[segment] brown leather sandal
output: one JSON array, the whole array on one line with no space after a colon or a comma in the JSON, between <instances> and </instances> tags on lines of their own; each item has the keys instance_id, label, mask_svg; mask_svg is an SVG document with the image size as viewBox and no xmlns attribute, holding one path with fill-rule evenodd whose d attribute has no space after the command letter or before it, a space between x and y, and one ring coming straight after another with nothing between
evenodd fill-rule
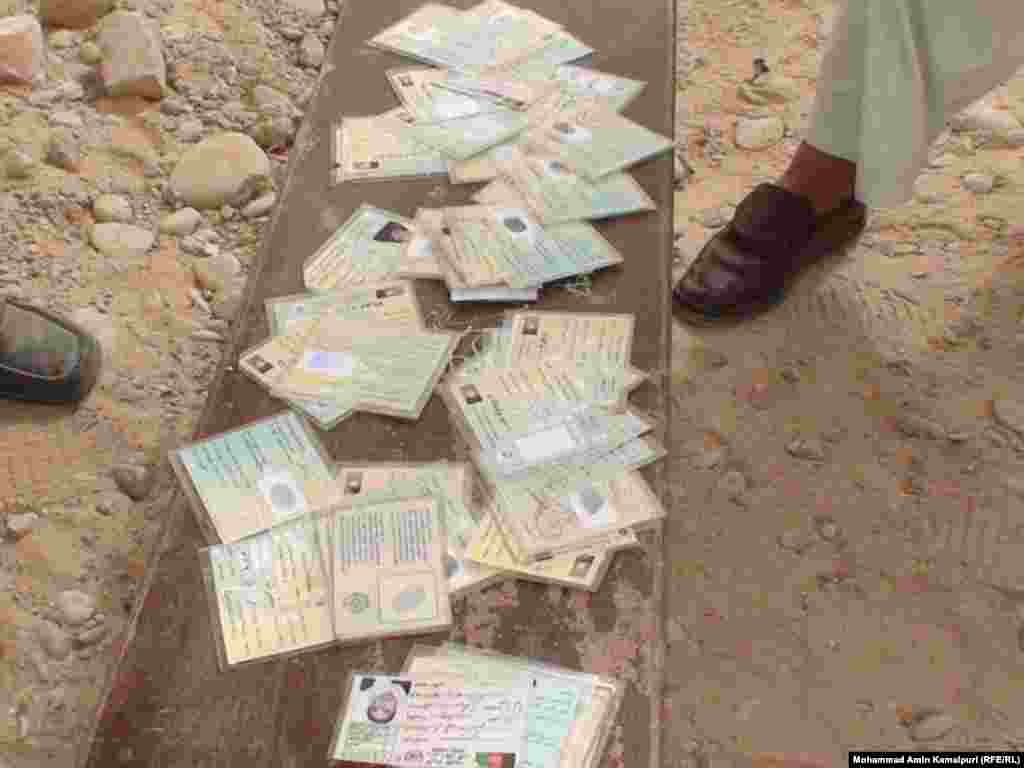
<instances>
[{"instance_id":1,"label":"brown leather sandal","mask_svg":"<svg viewBox=\"0 0 1024 768\"><path fill-rule=\"evenodd\" d=\"M773 184L760 184L740 203L731 222L707 242L696 259L673 289L673 302L677 317L685 322L701 325L746 319L766 311L783 300L792 281L807 267L822 260L856 239L866 226L867 208L861 203L851 198L831 212L817 217L808 199Z\"/></svg>"}]
</instances>

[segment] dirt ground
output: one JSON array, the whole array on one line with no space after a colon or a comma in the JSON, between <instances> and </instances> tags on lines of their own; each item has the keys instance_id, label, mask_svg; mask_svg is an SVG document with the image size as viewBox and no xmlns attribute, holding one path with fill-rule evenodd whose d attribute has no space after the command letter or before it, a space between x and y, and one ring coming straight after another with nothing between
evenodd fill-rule
<instances>
[{"instance_id":1,"label":"dirt ground","mask_svg":"<svg viewBox=\"0 0 1024 768\"><path fill-rule=\"evenodd\" d=\"M874 213L869 231L852 252L804 280L788 303L756 322L723 332L676 328L673 384L676 409L669 575L665 766L839 766L850 749L1024 747L1024 580L1018 563L1024 490L1024 406L1018 404L1024 232L1015 215L1024 187L1021 151L964 124L942 136L912 204ZM78 314L112 349L104 381L88 407L74 414L4 404L5 436L0 448L0 491L6 535L0 543L0 767L67 766L111 667L171 485L163 469L140 477L133 468L154 466L167 448L190 433L218 358L219 335L230 320L228 287L196 280L186 238L162 235L142 263L105 258L83 246L93 198L106 191L126 196L146 226L174 210L161 196L168 172L197 129L220 129L232 114L243 124L253 83L268 84L300 106L317 73L308 38L328 39L337 5L297 0L293 5L247 0L214 3L179 0L150 6L174 52L173 78L186 104L148 118L127 102L33 102L25 91L0 89L0 155L11 144L35 145L53 113L64 107L85 117L78 136L88 146L80 172L71 175L47 167L17 184L2 176L0 243L17 256L3 265L0 286ZM828 31L831 4L822 0L683 0L677 138L691 174L676 196L680 271L754 183L778 176L799 139ZM247 267L267 221L230 210L206 212L199 233ZM735 122L750 117L778 117L787 128L781 141L756 152L735 145ZM50 82L70 81L85 31L60 40L48 69ZM1018 78L985 100L999 114L1024 117L1024 78ZM68 626L70 589L94 600L86 623ZM759 90L744 86L758 57L770 68ZM971 174L990 178L988 193L963 180Z\"/></svg>"},{"instance_id":2,"label":"dirt ground","mask_svg":"<svg viewBox=\"0 0 1024 768\"><path fill-rule=\"evenodd\" d=\"M1020 565L1022 423L1014 414L1020 378L1021 243L1019 221L1022 152L959 120L939 141L911 204L875 213L860 245L803 281L787 304L758 321L728 331L702 332L676 325L674 361L676 408L673 522L669 529L669 634L666 765L843 766L851 749L996 749L1024 744L1022 697L1024 592ZM676 204L680 272L753 184L779 176L801 136L833 11L828 2L690 0L680 88L680 141L692 172ZM748 117L779 117L787 127L784 139L759 152L737 148L734 125ZM988 96L980 106L1004 115L1022 115L1020 77ZM971 173L995 179L992 191L977 194ZM751 89L755 58L763 58L769 72Z\"/></svg>"}]
</instances>

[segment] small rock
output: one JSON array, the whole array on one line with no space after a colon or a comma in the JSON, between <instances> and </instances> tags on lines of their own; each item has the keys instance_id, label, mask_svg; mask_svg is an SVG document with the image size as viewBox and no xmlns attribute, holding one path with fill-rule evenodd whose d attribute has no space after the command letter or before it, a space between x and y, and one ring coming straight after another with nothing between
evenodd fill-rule
<instances>
[{"instance_id":1,"label":"small rock","mask_svg":"<svg viewBox=\"0 0 1024 768\"><path fill-rule=\"evenodd\" d=\"M137 96L150 99L161 99L167 88L165 63L159 29L155 22L138 13L118 11L104 17L99 27L97 41L103 53L104 61L99 70L107 92L112 96Z\"/></svg>"},{"instance_id":2,"label":"small rock","mask_svg":"<svg viewBox=\"0 0 1024 768\"><path fill-rule=\"evenodd\" d=\"M80 626L95 614L96 606L94 598L78 590L67 590L59 594L56 601L56 605L65 623L74 626Z\"/></svg>"},{"instance_id":3,"label":"small rock","mask_svg":"<svg viewBox=\"0 0 1024 768\"><path fill-rule=\"evenodd\" d=\"M956 720L951 716L944 714L930 714L916 721L910 728L910 736L915 741L934 741L942 738L952 731L956 725Z\"/></svg>"},{"instance_id":4,"label":"small rock","mask_svg":"<svg viewBox=\"0 0 1024 768\"><path fill-rule=\"evenodd\" d=\"M75 644L79 647L85 647L92 646L100 642L108 634L108 628L105 623L101 623L96 626L84 630L75 636Z\"/></svg>"},{"instance_id":5,"label":"small rock","mask_svg":"<svg viewBox=\"0 0 1024 768\"><path fill-rule=\"evenodd\" d=\"M271 170L269 158L249 136L235 132L227 132L206 139L185 153L171 174L170 185L175 197L198 209L219 208L226 204L236 205L247 201L263 186L268 186Z\"/></svg>"},{"instance_id":6,"label":"small rock","mask_svg":"<svg viewBox=\"0 0 1024 768\"><path fill-rule=\"evenodd\" d=\"M30 512L9 515L6 520L6 531L8 536L15 540L19 540L29 534L35 528L38 523L40 518L36 513Z\"/></svg>"},{"instance_id":7,"label":"small rock","mask_svg":"<svg viewBox=\"0 0 1024 768\"><path fill-rule=\"evenodd\" d=\"M1024 146L1024 128L1013 128L1006 133L1005 140L1006 145L1011 148L1018 148Z\"/></svg>"},{"instance_id":8,"label":"small rock","mask_svg":"<svg viewBox=\"0 0 1024 768\"><path fill-rule=\"evenodd\" d=\"M48 41L51 48L58 49L65 49L74 46L76 42L75 34L71 30L61 29L50 34Z\"/></svg>"},{"instance_id":9,"label":"small rock","mask_svg":"<svg viewBox=\"0 0 1024 768\"><path fill-rule=\"evenodd\" d=\"M90 239L94 247L105 255L116 258L120 257L135 258L143 256L153 245L155 238L151 231L135 226L118 222L103 222L93 226Z\"/></svg>"},{"instance_id":10,"label":"small rock","mask_svg":"<svg viewBox=\"0 0 1024 768\"><path fill-rule=\"evenodd\" d=\"M76 81L72 80L63 83L58 89L60 96L65 99L73 101L77 101L83 99L85 95L85 90L82 84Z\"/></svg>"},{"instance_id":11,"label":"small rock","mask_svg":"<svg viewBox=\"0 0 1024 768\"><path fill-rule=\"evenodd\" d=\"M179 236L188 236L195 232L201 222L201 214L194 208L186 207L164 217L158 225L159 231L164 234Z\"/></svg>"},{"instance_id":12,"label":"small rock","mask_svg":"<svg viewBox=\"0 0 1024 768\"><path fill-rule=\"evenodd\" d=\"M99 222L127 222L133 219L133 211L130 202L121 195L100 195L93 204L94 215Z\"/></svg>"},{"instance_id":13,"label":"small rock","mask_svg":"<svg viewBox=\"0 0 1024 768\"><path fill-rule=\"evenodd\" d=\"M274 112L287 117L293 116L297 111L288 96L266 85L260 84L254 87L252 93L252 101L257 110L264 114Z\"/></svg>"},{"instance_id":14,"label":"small rock","mask_svg":"<svg viewBox=\"0 0 1024 768\"><path fill-rule=\"evenodd\" d=\"M291 7L308 14L316 16L322 15L325 9L323 0L285 0L286 4Z\"/></svg>"},{"instance_id":15,"label":"small rock","mask_svg":"<svg viewBox=\"0 0 1024 768\"><path fill-rule=\"evenodd\" d=\"M80 47L79 52L79 57L82 62L88 65L93 66L100 63L103 58L102 50L97 44L92 41L84 41Z\"/></svg>"},{"instance_id":16,"label":"small rock","mask_svg":"<svg viewBox=\"0 0 1024 768\"><path fill-rule=\"evenodd\" d=\"M823 443L819 440L811 438L799 438L789 443L786 448L787 452L792 456L796 458L812 461L823 461L825 457L825 452Z\"/></svg>"},{"instance_id":17,"label":"small rock","mask_svg":"<svg viewBox=\"0 0 1024 768\"><path fill-rule=\"evenodd\" d=\"M33 15L23 14L0 19L0 82L31 83L42 71L46 61L45 42L40 24Z\"/></svg>"},{"instance_id":18,"label":"small rock","mask_svg":"<svg viewBox=\"0 0 1024 768\"><path fill-rule=\"evenodd\" d=\"M92 26L103 16L113 9L116 0L40 0L39 13L41 20L49 27L61 27L75 29L82 29Z\"/></svg>"},{"instance_id":19,"label":"small rock","mask_svg":"<svg viewBox=\"0 0 1024 768\"><path fill-rule=\"evenodd\" d=\"M66 127L57 130L51 135L47 152L47 162L51 165L67 172L77 174L81 168L81 150L72 133Z\"/></svg>"},{"instance_id":20,"label":"small rock","mask_svg":"<svg viewBox=\"0 0 1024 768\"><path fill-rule=\"evenodd\" d=\"M191 142L196 141L201 138L206 128L200 119L188 119L181 122L178 127L177 132L180 139L185 142Z\"/></svg>"},{"instance_id":21,"label":"small rock","mask_svg":"<svg viewBox=\"0 0 1024 768\"><path fill-rule=\"evenodd\" d=\"M179 116L191 113L194 110L190 103L178 97L171 96L162 100L160 106L161 113L171 116Z\"/></svg>"},{"instance_id":22,"label":"small rock","mask_svg":"<svg viewBox=\"0 0 1024 768\"><path fill-rule=\"evenodd\" d=\"M302 66L309 68L319 68L324 60L325 54L325 49L323 44L317 36L311 33L307 33L302 39L299 48L299 61Z\"/></svg>"},{"instance_id":23,"label":"small rock","mask_svg":"<svg viewBox=\"0 0 1024 768\"><path fill-rule=\"evenodd\" d=\"M222 343L224 340L220 333L206 329L200 329L195 331L191 335L191 339L198 341L205 342Z\"/></svg>"},{"instance_id":24,"label":"small rock","mask_svg":"<svg viewBox=\"0 0 1024 768\"><path fill-rule=\"evenodd\" d=\"M49 122L54 125L63 126L73 128L77 128L83 126L83 121L80 115L72 111L60 111L51 114L49 117Z\"/></svg>"},{"instance_id":25,"label":"small rock","mask_svg":"<svg viewBox=\"0 0 1024 768\"><path fill-rule=\"evenodd\" d=\"M243 218L250 219L259 217L268 214L273 208L276 203L276 193L270 192L252 201L245 206L242 211Z\"/></svg>"},{"instance_id":26,"label":"small rock","mask_svg":"<svg viewBox=\"0 0 1024 768\"><path fill-rule=\"evenodd\" d=\"M1024 403L1011 400L1001 399L995 401L993 405L993 414L996 422L1007 428L1012 430L1020 435L1024 435Z\"/></svg>"},{"instance_id":27,"label":"small rock","mask_svg":"<svg viewBox=\"0 0 1024 768\"><path fill-rule=\"evenodd\" d=\"M815 528L819 536L826 542L832 542L840 538L841 530L835 520L827 516L818 516L814 518Z\"/></svg>"},{"instance_id":28,"label":"small rock","mask_svg":"<svg viewBox=\"0 0 1024 768\"><path fill-rule=\"evenodd\" d=\"M95 508L97 513L105 517L116 516L125 511L125 505L124 496L116 492L111 492L102 494L95 502Z\"/></svg>"},{"instance_id":29,"label":"small rock","mask_svg":"<svg viewBox=\"0 0 1024 768\"><path fill-rule=\"evenodd\" d=\"M754 83L746 82L740 85L738 91L740 96L749 102L757 105L776 104L781 104L797 100L800 95L800 91L795 82L789 78L779 75L769 74L758 78Z\"/></svg>"},{"instance_id":30,"label":"small rock","mask_svg":"<svg viewBox=\"0 0 1024 768\"><path fill-rule=\"evenodd\" d=\"M962 180L963 186L968 190L976 194L987 194L991 192L995 185L995 181L994 177L988 174L978 173L969 173L964 176Z\"/></svg>"},{"instance_id":31,"label":"small rock","mask_svg":"<svg viewBox=\"0 0 1024 768\"><path fill-rule=\"evenodd\" d=\"M730 499L735 500L739 499L746 492L748 485L745 477L739 470L729 470L723 477L719 485L722 491L727 494Z\"/></svg>"},{"instance_id":32,"label":"small rock","mask_svg":"<svg viewBox=\"0 0 1024 768\"><path fill-rule=\"evenodd\" d=\"M152 491L155 479L152 474L147 468L138 466L125 464L117 466L112 470L112 476L119 489L127 496L135 501L143 501Z\"/></svg>"},{"instance_id":33,"label":"small rock","mask_svg":"<svg viewBox=\"0 0 1024 768\"><path fill-rule=\"evenodd\" d=\"M202 238L197 234L184 237L180 243L180 247L183 252L187 254L199 257L207 258L215 256L219 253L219 248L215 245L206 241Z\"/></svg>"},{"instance_id":34,"label":"small rock","mask_svg":"<svg viewBox=\"0 0 1024 768\"><path fill-rule=\"evenodd\" d=\"M943 439L947 436L944 428L939 424L916 414L908 413L902 413L896 416L896 426L906 437L919 437L935 439Z\"/></svg>"},{"instance_id":35,"label":"small rock","mask_svg":"<svg viewBox=\"0 0 1024 768\"><path fill-rule=\"evenodd\" d=\"M777 144L783 138L785 131L785 125L780 118L772 116L760 118L740 118L736 125L736 143L739 147L750 150L761 150Z\"/></svg>"},{"instance_id":36,"label":"small rock","mask_svg":"<svg viewBox=\"0 0 1024 768\"><path fill-rule=\"evenodd\" d=\"M296 42L302 39L304 32L300 29L293 26L284 26L280 28L279 32L284 39L292 42Z\"/></svg>"},{"instance_id":37,"label":"small rock","mask_svg":"<svg viewBox=\"0 0 1024 768\"><path fill-rule=\"evenodd\" d=\"M1022 128L1021 124L1013 114L1004 110L997 110L982 103L977 103L950 119L950 124L953 129L959 131L984 131L992 134L994 138L1005 140L1011 131Z\"/></svg>"},{"instance_id":38,"label":"small rock","mask_svg":"<svg viewBox=\"0 0 1024 768\"><path fill-rule=\"evenodd\" d=\"M58 626L50 622L45 622L39 627L38 636L39 642L44 651L54 660L61 661L67 658L72 649L72 641L66 632Z\"/></svg>"},{"instance_id":39,"label":"small rock","mask_svg":"<svg viewBox=\"0 0 1024 768\"><path fill-rule=\"evenodd\" d=\"M224 291L227 287L240 272L240 266L237 260L229 254L223 253L203 260L197 261L193 264L193 271L199 287L212 293L219 293Z\"/></svg>"},{"instance_id":40,"label":"small rock","mask_svg":"<svg viewBox=\"0 0 1024 768\"><path fill-rule=\"evenodd\" d=\"M5 161L5 172L7 177L18 180L24 180L30 178L34 172L36 164L32 157L20 150L14 149L7 153Z\"/></svg>"}]
</instances>

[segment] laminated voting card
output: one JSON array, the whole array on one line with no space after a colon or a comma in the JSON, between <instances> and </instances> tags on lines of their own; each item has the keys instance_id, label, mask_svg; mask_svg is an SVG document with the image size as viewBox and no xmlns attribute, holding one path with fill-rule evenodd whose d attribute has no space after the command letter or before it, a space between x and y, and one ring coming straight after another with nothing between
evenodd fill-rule
<instances>
[{"instance_id":1,"label":"laminated voting card","mask_svg":"<svg viewBox=\"0 0 1024 768\"><path fill-rule=\"evenodd\" d=\"M288 411L185 446L170 453L169 460L209 543L233 542L295 518L325 510L341 496L322 446L301 417Z\"/></svg>"}]
</instances>

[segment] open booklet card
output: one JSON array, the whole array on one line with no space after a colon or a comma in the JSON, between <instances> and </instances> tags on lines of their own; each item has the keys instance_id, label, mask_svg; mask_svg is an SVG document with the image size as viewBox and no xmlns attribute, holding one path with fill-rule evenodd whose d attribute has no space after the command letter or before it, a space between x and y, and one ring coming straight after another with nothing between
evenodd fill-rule
<instances>
[{"instance_id":1,"label":"open booklet card","mask_svg":"<svg viewBox=\"0 0 1024 768\"><path fill-rule=\"evenodd\" d=\"M171 452L169 459L207 541L212 544L236 541L279 524L324 510L341 497L322 446L304 421L293 412L287 411L182 447Z\"/></svg>"}]
</instances>

